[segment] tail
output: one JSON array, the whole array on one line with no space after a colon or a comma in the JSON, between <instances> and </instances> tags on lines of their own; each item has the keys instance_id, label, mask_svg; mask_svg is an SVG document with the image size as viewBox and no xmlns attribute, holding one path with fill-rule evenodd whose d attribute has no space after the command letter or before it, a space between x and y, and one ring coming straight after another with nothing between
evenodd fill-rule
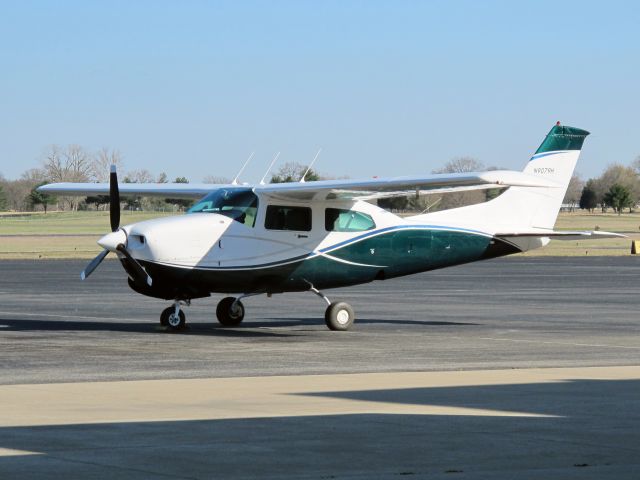
<instances>
[{"instance_id":1,"label":"tail","mask_svg":"<svg viewBox=\"0 0 640 480\"><path fill-rule=\"evenodd\" d=\"M552 229L556 220L579 156L584 141L589 132L574 127L562 126L558 122L547 135L542 143L525 167L524 173L550 180L558 186L551 187L512 187L496 198L485 203L422 215L411 218L422 221L434 221L446 224L462 225L493 233L500 232L529 231L533 229Z\"/></svg>"},{"instance_id":2,"label":"tail","mask_svg":"<svg viewBox=\"0 0 640 480\"><path fill-rule=\"evenodd\" d=\"M559 187L534 189L528 188L510 189L501 196L495 199L497 204L509 204L515 200L521 205L522 211L518 212L511 209L514 220L525 211L530 215L527 227L552 229L556 221L559 211L577 162L585 139L589 132L574 127L562 126L558 123L551 130L524 169L524 173L554 181Z\"/></svg>"}]
</instances>

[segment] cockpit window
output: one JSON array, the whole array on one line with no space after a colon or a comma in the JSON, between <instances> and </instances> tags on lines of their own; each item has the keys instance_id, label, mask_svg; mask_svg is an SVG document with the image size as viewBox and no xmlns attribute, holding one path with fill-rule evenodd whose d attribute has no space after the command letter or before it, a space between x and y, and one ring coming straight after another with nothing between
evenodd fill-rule
<instances>
[{"instance_id":1,"label":"cockpit window","mask_svg":"<svg viewBox=\"0 0 640 480\"><path fill-rule=\"evenodd\" d=\"M224 215L250 227L254 227L255 223L258 205L258 199L251 189L241 188L221 188L212 192L197 202L194 206L189 209L187 213L215 213Z\"/></svg>"}]
</instances>

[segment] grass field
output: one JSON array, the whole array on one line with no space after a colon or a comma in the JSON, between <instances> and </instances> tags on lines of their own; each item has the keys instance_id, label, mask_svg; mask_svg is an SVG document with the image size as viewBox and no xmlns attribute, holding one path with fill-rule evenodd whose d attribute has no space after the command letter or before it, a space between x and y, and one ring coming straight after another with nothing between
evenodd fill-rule
<instances>
[{"instance_id":1,"label":"grass field","mask_svg":"<svg viewBox=\"0 0 640 480\"><path fill-rule=\"evenodd\" d=\"M93 258L101 249L96 243L97 239L109 231L109 212L83 211L85 212L58 212L27 214L0 214L0 259L40 259ZM524 254L528 256L566 256L589 255L595 256L630 255L631 239L640 239L640 213L625 214L621 215L596 213L592 214L578 212L574 213L561 213L556 224L556 230L592 230L597 229L625 234L631 238L584 241L552 241L547 247ZM123 225L170 214L153 212L132 212L122 211L121 221Z\"/></svg>"},{"instance_id":2,"label":"grass field","mask_svg":"<svg viewBox=\"0 0 640 480\"><path fill-rule=\"evenodd\" d=\"M109 211L81 211L79 212L62 212L15 214L0 216L0 235L37 235L48 234L80 235L87 234L98 235L106 233L110 228ZM168 214L153 212L141 212L121 211L121 223L125 225Z\"/></svg>"},{"instance_id":3,"label":"grass field","mask_svg":"<svg viewBox=\"0 0 640 480\"><path fill-rule=\"evenodd\" d=\"M528 256L579 256L583 255L602 256L613 256L630 255L631 247L631 240L640 239L640 213L635 213L618 215L611 213L590 213L575 212L560 214L556 223L555 230L600 230L626 234L630 238L597 240L567 241L554 240L547 247L529 252L521 255Z\"/></svg>"},{"instance_id":4,"label":"grass field","mask_svg":"<svg viewBox=\"0 0 640 480\"><path fill-rule=\"evenodd\" d=\"M93 258L101 249L96 243L97 239L110 230L109 212L83 211L81 212L58 212L27 214L0 215L0 259L52 259L75 258ZM138 212L122 211L120 220L123 225L137 222L169 214L154 212Z\"/></svg>"}]
</instances>

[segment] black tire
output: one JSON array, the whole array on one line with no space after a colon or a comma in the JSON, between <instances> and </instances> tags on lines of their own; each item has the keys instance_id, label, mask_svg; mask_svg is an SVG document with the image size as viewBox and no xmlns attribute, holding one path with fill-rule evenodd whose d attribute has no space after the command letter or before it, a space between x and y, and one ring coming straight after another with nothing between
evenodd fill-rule
<instances>
[{"instance_id":1,"label":"black tire","mask_svg":"<svg viewBox=\"0 0 640 480\"><path fill-rule=\"evenodd\" d=\"M178 321L175 320L175 306L171 306L163 310L160 317L160 324L165 327L171 330L179 330L184 328L186 324L186 318L184 313L181 309L179 312Z\"/></svg>"},{"instance_id":2,"label":"black tire","mask_svg":"<svg viewBox=\"0 0 640 480\"><path fill-rule=\"evenodd\" d=\"M226 297L219 302L216 309L216 317L221 325L227 327L238 326L242 321L245 314L245 310L243 304L238 299L238 301L233 297Z\"/></svg>"},{"instance_id":3,"label":"black tire","mask_svg":"<svg viewBox=\"0 0 640 480\"><path fill-rule=\"evenodd\" d=\"M160 318L160 325L164 327L168 326L168 318L171 313L175 311L174 307L168 307L162 311Z\"/></svg>"},{"instance_id":4,"label":"black tire","mask_svg":"<svg viewBox=\"0 0 640 480\"><path fill-rule=\"evenodd\" d=\"M353 308L348 303L342 302L334 302L326 309L325 316L325 323L330 330L337 331L347 331L352 327L355 320L355 316Z\"/></svg>"}]
</instances>

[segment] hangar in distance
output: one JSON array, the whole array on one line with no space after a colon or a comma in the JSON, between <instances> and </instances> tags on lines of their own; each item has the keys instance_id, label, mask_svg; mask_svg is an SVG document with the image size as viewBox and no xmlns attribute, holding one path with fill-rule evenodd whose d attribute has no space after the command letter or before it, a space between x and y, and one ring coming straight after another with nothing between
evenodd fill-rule
<instances>
[{"instance_id":1,"label":"hangar in distance","mask_svg":"<svg viewBox=\"0 0 640 480\"><path fill-rule=\"evenodd\" d=\"M555 124L521 172L504 170L472 173L440 174L358 180L333 180L275 184L119 184L113 166L109 184L89 183L58 183L39 187L42 192L58 195L110 195L111 231L97 242L105 249L82 271L81 278L87 278L110 251L117 255L127 274L130 287L141 294L173 302L161 313L160 322L173 330L185 325L184 307L192 301L215 293L234 294L219 301L215 315L222 326L238 326L246 315L242 299L251 295L309 291L326 300L325 322L331 330L348 330L356 320L353 308L346 302L331 302L322 290L376 281L527 251L545 246L552 239L608 238L621 235L604 232L569 232L552 230L588 131ZM485 203L402 218L372 204L370 200L410 194L459 191L496 188L507 190ZM198 199L188 213L120 226L120 195Z\"/></svg>"}]
</instances>

